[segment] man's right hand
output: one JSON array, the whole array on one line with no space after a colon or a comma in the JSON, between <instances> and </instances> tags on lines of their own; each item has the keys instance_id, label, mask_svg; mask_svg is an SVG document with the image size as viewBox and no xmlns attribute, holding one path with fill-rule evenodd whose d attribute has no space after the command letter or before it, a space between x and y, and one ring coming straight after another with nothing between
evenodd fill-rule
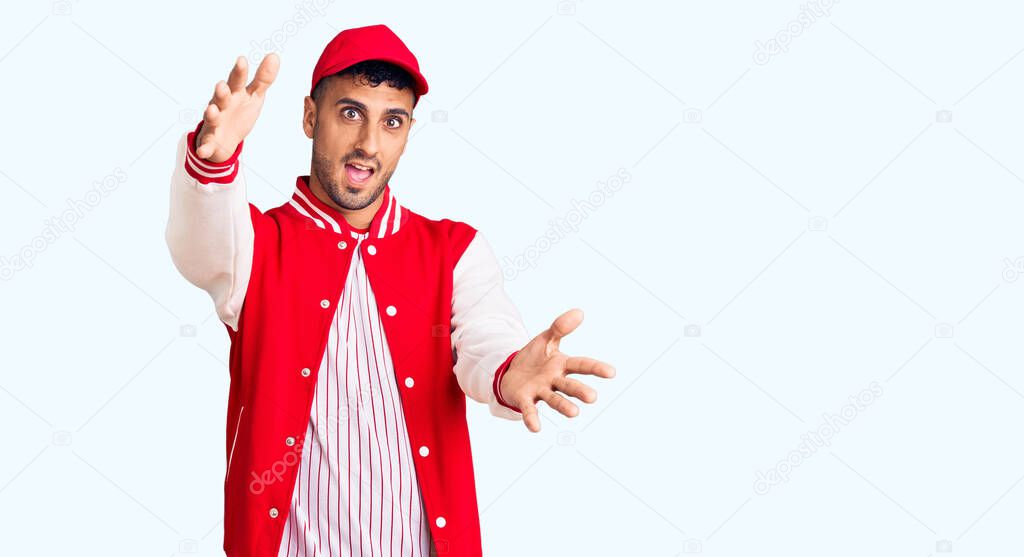
<instances>
[{"instance_id":1,"label":"man's right hand","mask_svg":"<svg viewBox=\"0 0 1024 557\"><path fill-rule=\"evenodd\" d=\"M196 154L201 158L217 163L228 160L239 145L252 129L263 105L265 93L276 77L278 72L280 61L276 53L269 53L264 57L255 74L253 81L246 86L245 82L248 77L248 64L245 57L239 57L229 75L227 82L221 81L216 84L213 96L203 115L203 124L195 140Z\"/></svg>"}]
</instances>

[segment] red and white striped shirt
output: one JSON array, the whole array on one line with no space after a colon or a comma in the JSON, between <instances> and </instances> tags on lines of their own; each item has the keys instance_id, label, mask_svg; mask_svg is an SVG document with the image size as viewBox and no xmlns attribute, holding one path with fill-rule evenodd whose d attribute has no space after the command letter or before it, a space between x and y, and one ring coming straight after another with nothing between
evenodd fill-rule
<instances>
[{"instance_id":1,"label":"red and white striped shirt","mask_svg":"<svg viewBox=\"0 0 1024 557\"><path fill-rule=\"evenodd\" d=\"M337 305L319 375L301 456L300 467L278 556L293 557L328 555L389 555L419 557L431 555L431 535L422 504L397 383L374 294L367 279L360 250L355 249L340 301ZM327 217L327 226L338 225L326 215L316 215L316 207L297 195L292 201L313 217ZM369 229L348 228L356 246L369 235ZM383 210L394 212L402 210L393 196L388 194ZM396 229L401 219L394 219Z\"/></svg>"}]
</instances>

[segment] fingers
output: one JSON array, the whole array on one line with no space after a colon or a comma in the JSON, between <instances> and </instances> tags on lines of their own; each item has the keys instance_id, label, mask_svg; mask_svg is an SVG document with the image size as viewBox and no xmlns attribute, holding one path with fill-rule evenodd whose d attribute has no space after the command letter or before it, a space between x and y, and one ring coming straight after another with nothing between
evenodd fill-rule
<instances>
[{"instance_id":1,"label":"fingers","mask_svg":"<svg viewBox=\"0 0 1024 557\"><path fill-rule=\"evenodd\" d=\"M579 413L579 408L565 397L558 393L550 390L541 395L541 399L551 408L569 418L576 417Z\"/></svg>"},{"instance_id":2,"label":"fingers","mask_svg":"<svg viewBox=\"0 0 1024 557\"><path fill-rule=\"evenodd\" d=\"M196 149L196 154L203 159L210 159L216 151L217 144L212 135L210 134L205 134L200 137L199 141L201 142Z\"/></svg>"},{"instance_id":3,"label":"fingers","mask_svg":"<svg viewBox=\"0 0 1024 557\"><path fill-rule=\"evenodd\" d=\"M263 95L276 78L280 64L280 59L276 53L269 53L264 57L257 70L253 80L246 89L250 94L257 95Z\"/></svg>"},{"instance_id":4,"label":"fingers","mask_svg":"<svg viewBox=\"0 0 1024 557\"><path fill-rule=\"evenodd\" d=\"M236 60L235 64L230 72L227 84L232 92L240 91L245 85L248 75L248 64L247 59L243 56L239 56Z\"/></svg>"},{"instance_id":5,"label":"fingers","mask_svg":"<svg viewBox=\"0 0 1024 557\"><path fill-rule=\"evenodd\" d=\"M215 142L213 139L213 134L208 132L211 128L217 126L219 122L221 113L219 107L215 104L211 102L207 107L203 115L203 131L197 139L196 154L201 158L207 159L215 153Z\"/></svg>"},{"instance_id":6,"label":"fingers","mask_svg":"<svg viewBox=\"0 0 1024 557\"><path fill-rule=\"evenodd\" d=\"M220 81L215 85L214 96L211 102L218 105L219 109L225 109L228 105L231 94L230 88L225 81Z\"/></svg>"},{"instance_id":7,"label":"fingers","mask_svg":"<svg viewBox=\"0 0 1024 557\"><path fill-rule=\"evenodd\" d=\"M604 362L588 357L576 356L567 358L564 365L566 372L592 375L605 378L610 378L614 377L616 372L614 367Z\"/></svg>"},{"instance_id":8,"label":"fingers","mask_svg":"<svg viewBox=\"0 0 1024 557\"><path fill-rule=\"evenodd\" d=\"M221 112L219 107L216 104L212 103L207 106L207 107L203 115L203 120L208 123L215 126L219 121L220 116Z\"/></svg>"},{"instance_id":9,"label":"fingers","mask_svg":"<svg viewBox=\"0 0 1024 557\"><path fill-rule=\"evenodd\" d=\"M557 349L562 338L576 329L583 320L583 313L581 309L575 308L569 310L557 317L545 333L546 340L548 341L549 349Z\"/></svg>"},{"instance_id":10,"label":"fingers","mask_svg":"<svg viewBox=\"0 0 1024 557\"><path fill-rule=\"evenodd\" d=\"M572 378L558 377L552 383L552 387L566 394L589 404L597 401L597 391L585 384Z\"/></svg>"},{"instance_id":11,"label":"fingers","mask_svg":"<svg viewBox=\"0 0 1024 557\"><path fill-rule=\"evenodd\" d=\"M550 408L569 418L573 418L579 415L580 411L578 406L554 390L544 389L534 397L513 402L520 409L524 423L529 430L535 433L540 431L541 425L540 415L533 398L544 401ZM597 396L596 391L588 386L576 380L569 378L559 377L552 382L552 387L588 403L596 402Z\"/></svg>"},{"instance_id":12,"label":"fingers","mask_svg":"<svg viewBox=\"0 0 1024 557\"><path fill-rule=\"evenodd\" d=\"M524 423L529 430L535 433L540 431L541 427L540 419L538 410L533 402L522 401L517 403L517 405L520 409Z\"/></svg>"},{"instance_id":13,"label":"fingers","mask_svg":"<svg viewBox=\"0 0 1024 557\"><path fill-rule=\"evenodd\" d=\"M215 151L212 141L206 141L197 147L196 154L202 159L208 159Z\"/></svg>"}]
</instances>

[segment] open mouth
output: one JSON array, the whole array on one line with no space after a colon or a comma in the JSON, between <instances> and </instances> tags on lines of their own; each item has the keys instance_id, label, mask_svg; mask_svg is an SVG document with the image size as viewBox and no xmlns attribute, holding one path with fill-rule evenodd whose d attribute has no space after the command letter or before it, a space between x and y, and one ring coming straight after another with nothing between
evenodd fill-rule
<instances>
[{"instance_id":1,"label":"open mouth","mask_svg":"<svg viewBox=\"0 0 1024 557\"><path fill-rule=\"evenodd\" d=\"M366 183L374 173L374 169L373 167L350 163L346 163L345 168L348 179L353 185L361 185Z\"/></svg>"}]
</instances>

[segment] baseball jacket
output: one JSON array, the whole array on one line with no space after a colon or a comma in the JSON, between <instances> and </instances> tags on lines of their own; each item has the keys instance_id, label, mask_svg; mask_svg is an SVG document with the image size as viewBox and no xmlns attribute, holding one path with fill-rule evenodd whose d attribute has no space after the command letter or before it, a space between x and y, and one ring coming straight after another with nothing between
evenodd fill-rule
<instances>
[{"instance_id":1,"label":"baseball jacket","mask_svg":"<svg viewBox=\"0 0 1024 557\"><path fill-rule=\"evenodd\" d=\"M368 280L375 294L394 369L411 446L428 448L415 457L415 471L437 553L456 557L481 555L480 527L470 443L465 412L466 396L486 405L494 416L518 421L522 415L499 396L498 385L511 360L529 339L520 314L505 292L499 263L483 235L465 222L428 219L398 204L389 184L385 186L385 201L373 217L368 238L358 243L351 241L350 227L340 213L311 193L308 176L299 176L290 200L265 212L247 201L240 156L243 144L223 163L206 162L195 154L193 140L203 124L180 138L172 177L166 239L175 266L186 279L208 293L230 339L229 371L230 379L225 432L224 549L227 556L277 556L296 476L296 448L302 446L334 309L343 290L354 249L360 249Z\"/></svg>"}]
</instances>

